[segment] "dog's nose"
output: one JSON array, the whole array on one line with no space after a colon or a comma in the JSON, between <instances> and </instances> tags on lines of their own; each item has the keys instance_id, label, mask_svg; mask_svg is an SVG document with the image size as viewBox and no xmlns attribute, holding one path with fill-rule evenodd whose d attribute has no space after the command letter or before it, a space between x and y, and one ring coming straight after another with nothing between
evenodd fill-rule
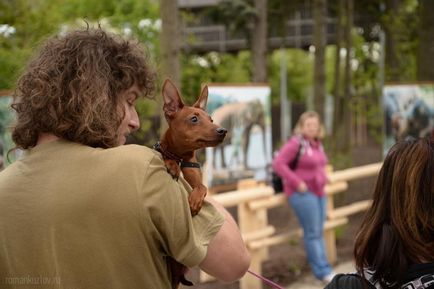
<instances>
[{"instance_id":1,"label":"dog's nose","mask_svg":"<svg viewBox=\"0 0 434 289\"><path fill-rule=\"evenodd\" d=\"M227 131L225 128L219 128L217 129L216 130L219 135L226 135Z\"/></svg>"}]
</instances>

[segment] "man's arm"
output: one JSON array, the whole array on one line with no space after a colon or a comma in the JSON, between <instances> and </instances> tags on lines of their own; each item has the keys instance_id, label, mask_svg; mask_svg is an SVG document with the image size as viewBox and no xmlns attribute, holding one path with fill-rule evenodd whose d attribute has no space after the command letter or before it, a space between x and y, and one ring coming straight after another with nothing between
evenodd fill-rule
<instances>
[{"instance_id":1,"label":"man's arm","mask_svg":"<svg viewBox=\"0 0 434 289\"><path fill-rule=\"evenodd\" d=\"M241 278L247 271L250 265L250 256L242 238L237 224L228 211L220 204L215 201L210 197L206 197L206 200L212 204L225 218L224 222L217 234L213 237L209 243L205 259L201 262L199 266L202 270L211 275L224 282L233 282Z\"/></svg>"}]
</instances>

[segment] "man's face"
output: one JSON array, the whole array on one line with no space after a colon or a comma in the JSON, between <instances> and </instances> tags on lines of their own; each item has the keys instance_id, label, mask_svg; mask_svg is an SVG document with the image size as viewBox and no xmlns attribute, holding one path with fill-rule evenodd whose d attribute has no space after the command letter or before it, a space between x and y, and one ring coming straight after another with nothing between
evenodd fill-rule
<instances>
[{"instance_id":1,"label":"man's face","mask_svg":"<svg viewBox=\"0 0 434 289\"><path fill-rule=\"evenodd\" d=\"M126 141L127 137L132 131L136 130L140 127L140 123L137 112L135 106L136 101L140 94L140 92L137 86L133 85L132 87L125 91L122 95L122 104L124 107L125 114L122 122L119 128L118 145L124 145Z\"/></svg>"}]
</instances>

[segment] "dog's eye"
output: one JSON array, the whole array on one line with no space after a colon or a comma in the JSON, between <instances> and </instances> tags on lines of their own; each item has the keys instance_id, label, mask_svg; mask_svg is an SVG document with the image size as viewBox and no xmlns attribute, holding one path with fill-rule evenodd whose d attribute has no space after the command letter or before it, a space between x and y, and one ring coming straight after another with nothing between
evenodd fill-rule
<instances>
[{"instance_id":1,"label":"dog's eye","mask_svg":"<svg viewBox=\"0 0 434 289\"><path fill-rule=\"evenodd\" d=\"M197 116L193 116L192 118L191 116L191 122L195 123L199 121L198 120Z\"/></svg>"}]
</instances>

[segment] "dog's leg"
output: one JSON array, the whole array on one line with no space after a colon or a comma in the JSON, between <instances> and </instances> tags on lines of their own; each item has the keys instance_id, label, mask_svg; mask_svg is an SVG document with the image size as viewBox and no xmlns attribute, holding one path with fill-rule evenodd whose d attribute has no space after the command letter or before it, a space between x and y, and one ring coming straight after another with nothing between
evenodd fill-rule
<instances>
[{"instance_id":1,"label":"dog's leg","mask_svg":"<svg viewBox=\"0 0 434 289\"><path fill-rule=\"evenodd\" d=\"M184 167L183 166L182 170L185 180L190 184L193 189L189 196L189 203L191 212L194 217L200 210L203 204L205 197L207 193L207 188L202 183L202 174L200 168ZM191 159L187 161L190 162L197 163L196 156Z\"/></svg>"},{"instance_id":2,"label":"dog's leg","mask_svg":"<svg viewBox=\"0 0 434 289\"><path fill-rule=\"evenodd\" d=\"M185 278L185 274L187 273L188 269L188 268L174 259L170 257L168 257L168 263L171 273L172 276L171 281L172 289L178 289L180 283L186 286L193 286L193 283Z\"/></svg>"},{"instance_id":3,"label":"dog's leg","mask_svg":"<svg viewBox=\"0 0 434 289\"><path fill-rule=\"evenodd\" d=\"M181 170L178 163L174 160L168 159L164 159L165 164L167 169L167 172L171 175L173 179L178 180Z\"/></svg>"}]
</instances>

